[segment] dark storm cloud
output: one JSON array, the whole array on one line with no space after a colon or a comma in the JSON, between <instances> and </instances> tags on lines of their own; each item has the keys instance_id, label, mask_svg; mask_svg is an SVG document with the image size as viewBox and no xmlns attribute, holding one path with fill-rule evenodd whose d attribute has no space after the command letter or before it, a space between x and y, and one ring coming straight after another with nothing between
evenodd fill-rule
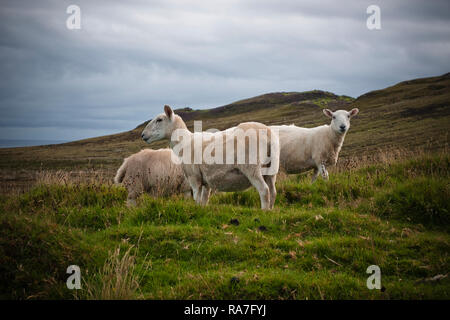
<instances>
[{"instance_id":1,"label":"dark storm cloud","mask_svg":"<svg viewBox=\"0 0 450 320\"><path fill-rule=\"evenodd\" d=\"M320 89L354 96L412 78L442 74L450 70L450 2L406 0L391 1L273 1L265 0L181 1L9 1L0 3L0 71L3 76L0 82L0 138L75 139L127 130L160 112L164 104L182 107L204 108L216 106L267 92ZM369 31L366 27L366 8L372 4L381 6L382 31ZM66 9L71 3L82 7L81 30L68 30L65 25L67 17Z\"/></svg>"}]
</instances>

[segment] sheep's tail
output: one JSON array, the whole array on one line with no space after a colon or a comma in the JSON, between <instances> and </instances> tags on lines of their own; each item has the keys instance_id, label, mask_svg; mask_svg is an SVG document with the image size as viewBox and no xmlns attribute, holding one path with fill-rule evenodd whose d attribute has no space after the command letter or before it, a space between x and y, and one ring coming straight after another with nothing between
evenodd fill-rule
<instances>
[{"instance_id":1,"label":"sheep's tail","mask_svg":"<svg viewBox=\"0 0 450 320\"><path fill-rule=\"evenodd\" d=\"M125 160L118 170L114 178L114 182L117 184L120 184L123 180L124 177L126 173L127 165L127 161Z\"/></svg>"}]
</instances>

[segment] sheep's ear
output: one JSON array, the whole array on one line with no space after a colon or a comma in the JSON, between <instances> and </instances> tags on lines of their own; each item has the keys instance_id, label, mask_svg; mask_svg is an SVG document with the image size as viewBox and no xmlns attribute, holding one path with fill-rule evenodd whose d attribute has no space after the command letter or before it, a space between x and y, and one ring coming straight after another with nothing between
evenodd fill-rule
<instances>
[{"instance_id":1,"label":"sheep's ear","mask_svg":"<svg viewBox=\"0 0 450 320\"><path fill-rule=\"evenodd\" d=\"M172 120L173 114L173 112L171 108L169 107L171 106L165 105L164 107L164 111L167 117L171 120Z\"/></svg>"},{"instance_id":2,"label":"sheep's ear","mask_svg":"<svg viewBox=\"0 0 450 320\"><path fill-rule=\"evenodd\" d=\"M352 117L358 114L359 113L359 109L357 108L355 108L351 110L350 113L350 117Z\"/></svg>"},{"instance_id":3,"label":"sheep's ear","mask_svg":"<svg viewBox=\"0 0 450 320\"><path fill-rule=\"evenodd\" d=\"M326 116L331 118L333 113L331 110L327 109L323 109L323 112Z\"/></svg>"}]
</instances>

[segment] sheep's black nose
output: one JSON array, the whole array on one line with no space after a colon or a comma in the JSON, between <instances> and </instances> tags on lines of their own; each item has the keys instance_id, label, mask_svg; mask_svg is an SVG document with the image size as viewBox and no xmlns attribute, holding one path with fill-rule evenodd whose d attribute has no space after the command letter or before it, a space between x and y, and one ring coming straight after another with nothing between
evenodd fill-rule
<instances>
[{"instance_id":1,"label":"sheep's black nose","mask_svg":"<svg viewBox=\"0 0 450 320\"><path fill-rule=\"evenodd\" d=\"M142 139L144 139L144 133L141 134Z\"/></svg>"},{"instance_id":2,"label":"sheep's black nose","mask_svg":"<svg viewBox=\"0 0 450 320\"><path fill-rule=\"evenodd\" d=\"M340 128L341 130L345 130L346 128L346 126L345 125L341 125Z\"/></svg>"}]
</instances>

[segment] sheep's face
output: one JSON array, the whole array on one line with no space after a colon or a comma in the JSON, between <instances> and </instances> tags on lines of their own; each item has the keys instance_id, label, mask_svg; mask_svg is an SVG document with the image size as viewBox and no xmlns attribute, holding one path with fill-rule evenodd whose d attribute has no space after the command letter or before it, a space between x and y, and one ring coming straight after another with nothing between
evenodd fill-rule
<instances>
[{"instance_id":1,"label":"sheep's face","mask_svg":"<svg viewBox=\"0 0 450 320\"><path fill-rule=\"evenodd\" d=\"M356 108L355 108L350 111L349 112L345 110L338 110L334 112L328 109L323 110L324 114L332 119L330 125L333 130L337 133L340 134L344 134L349 130L350 126L350 119L358 113L360 111Z\"/></svg>"},{"instance_id":2,"label":"sheep's face","mask_svg":"<svg viewBox=\"0 0 450 320\"><path fill-rule=\"evenodd\" d=\"M164 113L160 114L150 121L144 129L141 135L142 139L147 143L152 143L152 142L170 138L173 130L174 123L174 119L175 115L172 110L169 106L164 106Z\"/></svg>"}]
</instances>

